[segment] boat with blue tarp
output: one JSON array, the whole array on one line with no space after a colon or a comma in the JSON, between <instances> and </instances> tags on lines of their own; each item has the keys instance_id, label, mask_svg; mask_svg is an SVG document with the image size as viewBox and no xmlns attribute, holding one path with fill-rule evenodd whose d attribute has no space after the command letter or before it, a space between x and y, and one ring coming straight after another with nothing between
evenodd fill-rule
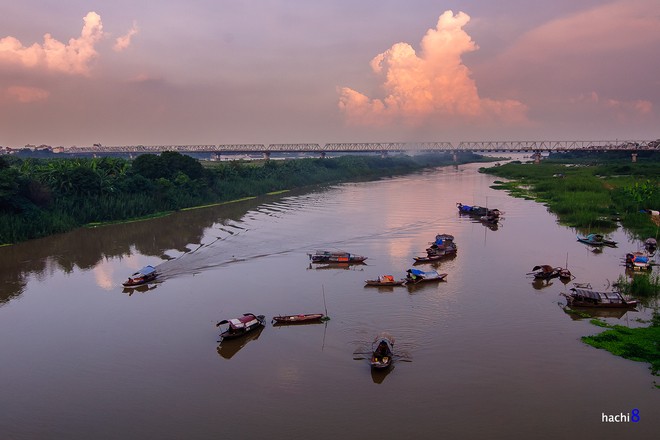
<instances>
[{"instance_id":1,"label":"boat with blue tarp","mask_svg":"<svg viewBox=\"0 0 660 440\"><path fill-rule=\"evenodd\" d=\"M424 271L412 268L407 270L406 280L406 284L416 284L424 282L441 281L448 275L445 273L440 274L436 271Z\"/></svg>"}]
</instances>

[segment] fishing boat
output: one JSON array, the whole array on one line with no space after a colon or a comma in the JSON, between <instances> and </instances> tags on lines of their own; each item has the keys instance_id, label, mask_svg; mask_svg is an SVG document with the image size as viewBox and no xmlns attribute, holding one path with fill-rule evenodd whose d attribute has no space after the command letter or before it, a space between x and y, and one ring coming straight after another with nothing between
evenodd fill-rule
<instances>
[{"instance_id":1,"label":"fishing boat","mask_svg":"<svg viewBox=\"0 0 660 440\"><path fill-rule=\"evenodd\" d=\"M488 210L487 208L475 205L465 205L459 202L455 204L460 214L464 214L476 216L483 216L488 214Z\"/></svg>"},{"instance_id":2,"label":"fishing boat","mask_svg":"<svg viewBox=\"0 0 660 440\"><path fill-rule=\"evenodd\" d=\"M555 268L558 272L558 277L565 283L573 279L573 276L571 272L568 268L564 268L558 267L559 268Z\"/></svg>"},{"instance_id":3,"label":"fishing boat","mask_svg":"<svg viewBox=\"0 0 660 440\"><path fill-rule=\"evenodd\" d=\"M454 241L454 236L447 234L437 234L434 241L429 248L426 249L428 257L440 257L457 253L457 247Z\"/></svg>"},{"instance_id":4,"label":"fishing boat","mask_svg":"<svg viewBox=\"0 0 660 440\"><path fill-rule=\"evenodd\" d=\"M646 254L641 252L631 252L626 254L626 258L625 261L626 267L635 271L652 270L652 266L650 261L650 257Z\"/></svg>"},{"instance_id":5,"label":"fishing boat","mask_svg":"<svg viewBox=\"0 0 660 440\"><path fill-rule=\"evenodd\" d=\"M448 275L445 273L441 274L436 271L422 271L418 269L412 268L407 270L406 284L416 284L424 282L441 281Z\"/></svg>"},{"instance_id":6,"label":"fishing boat","mask_svg":"<svg viewBox=\"0 0 660 440\"><path fill-rule=\"evenodd\" d=\"M147 265L141 269L131 275L126 282L122 283L123 288L131 288L143 285L150 282L155 280L157 278L158 274L155 268L151 265Z\"/></svg>"},{"instance_id":7,"label":"fishing boat","mask_svg":"<svg viewBox=\"0 0 660 440\"><path fill-rule=\"evenodd\" d=\"M320 250L313 254L308 254L310 259L314 263L351 263L356 264L363 263L368 257L352 254L347 252L339 251L324 251Z\"/></svg>"},{"instance_id":8,"label":"fishing boat","mask_svg":"<svg viewBox=\"0 0 660 440\"><path fill-rule=\"evenodd\" d=\"M533 267L531 274L533 274L535 279L550 279L555 278L560 276L559 269L561 268L555 268L549 265L538 265Z\"/></svg>"},{"instance_id":9,"label":"fishing boat","mask_svg":"<svg viewBox=\"0 0 660 440\"><path fill-rule=\"evenodd\" d=\"M365 280L366 286L397 286L402 285L407 281L403 279L397 280L391 275L380 275L377 279L371 280Z\"/></svg>"},{"instance_id":10,"label":"fishing boat","mask_svg":"<svg viewBox=\"0 0 660 440\"><path fill-rule=\"evenodd\" d=\"M317 322L321 322L325 317L325 315L321 313L316 313L314 314L306 314L286 315L282 315L273 317L272 321L276 324L297 324Z\"/></svg>"},{"instance_id":11,"label":"fishing boat","mask_svg":"<svg viewBox=\"0 0 660 440\"><path fill-rule=\"evenodd\" d=\"M569 306L582 307L616 308L634 308L639 303L635 300L626 300L620 293L615 291L607 292L603 292L578 288L570 288L572 293L568 294L562 292L561 295L565 296Z\"/></svg>"},{"instance_id":12,"label":"fishing boat","mask_svg":"<svg viewBox=\"0 0 660 440\"><path fill-rule=\"evenodd\" d=\"M255 315L251 313L247 313L240 317L227 320L223 320L217 323L216 327L226 324L228 324L228 328L219 335L222 340L239 337L244 335L255 329L265 325L265 315Z\"/></svg>"},{"instance_id":13,"label":"fishing boat","mask_svg":"<svg viewBox=\"0 0 660 440\"><path fill-rule=\"evenodd\" d=\"M433 255L429 254L426 256L417 256L413 257L415 264L420 263L426 263L433 262L441 260L444 256L445 255Z\"/></svg>"},{"instance_id":14,"label":"fishing boat","mask_svg":"<svg viewBox=\"0 0 660 440\"><path fill-rule=\"evenodd\" d=\"M394 338L389 334L383 331L374 341L372 347L372 355L370 361L371 368L380 369L388 368L392 364L393 354Z\"/></svg>"},{"instance_id":15,"label":"fishing boat","mask_svg":"<svg viewBox=\"0 0 660 440\"><path fill-rule=\"evenodd\" d=\"M604 246L615 247L617 246L617 242L610 240L606 239L603 235L591 233L586 236L582 237L578 235L576 236L578 241L588 245L595 246Z\"/></svg>"}]
</instances>

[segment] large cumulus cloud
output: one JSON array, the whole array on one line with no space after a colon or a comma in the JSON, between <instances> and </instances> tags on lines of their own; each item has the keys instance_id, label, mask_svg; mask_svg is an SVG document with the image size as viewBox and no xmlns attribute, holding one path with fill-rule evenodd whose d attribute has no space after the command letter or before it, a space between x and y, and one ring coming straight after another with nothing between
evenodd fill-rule
<instances>
[{"instance_id":1,"label":"large cumulus cloud","mask_svg":"<svg viewBox=\"0 0 660 440\"><path fill-rule=\"evenodd\" d=\"M348 87L340 88L339 106L349 124L375 126L399 123L409 126L419 126L438 123L444 121L521 123L526 121L527 106L517 100L497 100L480 98L475 81L471 77L469 68L462 62L462 54L477 50L477 46L463 29L471 18L463 12L455 13L446 10L439 18L435 29L429 29L422 40L419 54L410 44L401 42L373 58L371 65L372 70L382 78L382 87L385 93L384 98L371 98Z\"/></svg>"}]
</instances>

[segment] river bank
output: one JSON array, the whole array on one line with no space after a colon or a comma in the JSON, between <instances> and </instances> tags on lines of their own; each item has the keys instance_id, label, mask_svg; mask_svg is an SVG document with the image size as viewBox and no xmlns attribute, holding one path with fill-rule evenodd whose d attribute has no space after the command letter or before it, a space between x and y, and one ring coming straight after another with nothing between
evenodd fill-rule
<instances>
[{"instance_id":1,"label":"river bank","mask_svg":"<svg viewBox=\"0 0 660 440\"><path fill-rule=\"evenodd\" d=\"M660 181L660 162L628 163L601 162L601 163L575 161L571 163L560 160L547 159L538 164L514 162L495 167L481 168L482 172L512 180L508 182L496 181L494 188L508 191L512 196L533 199L547 206L551 212L557 215L560 223L585 232L594 232L607 233L616 229L619 223L640 239L658 236L658 223L645 210L656 210L660 208L660 191L658 186Z\"/></svg>"},{"instance_id":2,"label":"river bank","mask_svg":"<svg viewBox=\"0 0 660 440\"><path fill-rule=\"evenodd\" d=\"M344 156L336 158L275 161L214 163L203 165L191 157L172 152L167 152L160 155L142 155L131 161L115 158L81 159L34 159L0 158L0 244L8 244L68 231L78 227L147 219L184 209L207 206L313 185L368 180L409 173L427 168L459 163L486 161L483 157L472 154L461 154L456 163L450 154L435 154L385 157L371 156Z\"/></svg>"},{"instance_id":3,"label":"river bank","mask_svg":"<svg viewBox=\"0 0 660 440\"><path fill-rule=\"evenodd\" d=\"M658 188L658 177L660 173L660 162L649 162L641 164L596 163L577 160L573 162L546 160L538 164L514 162L499 166L483 169L479 171L513 180L508 182L496 181L492 188L508 191L512 196L534 200L547 206L550 211L557 215L560 223L583 231L608 233L617 229L619 223L638 238L658 237L658 223L646 210L660 206L660 192ZM615 355L629 359L649 363L653 374L658 375L660 368L660 353L657 343L660 333L658 309L657 304L653 307L655 315L649 327L632 328L614 326L591 320L595 324L609 329L597 335L582 337L582 341L596 348L604 349ZM624 276L619 278L619 284L626 293L633 296L657 298L660 287L655 274L635 275L630 283Z\"/></svg>"}]
</instances>

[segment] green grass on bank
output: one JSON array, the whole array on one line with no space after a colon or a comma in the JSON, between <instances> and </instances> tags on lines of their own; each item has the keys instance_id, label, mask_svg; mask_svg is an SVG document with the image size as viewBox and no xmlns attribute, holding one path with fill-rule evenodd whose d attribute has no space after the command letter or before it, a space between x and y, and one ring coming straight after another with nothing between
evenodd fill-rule
<instances>
[{"instance_id":1,"label":"green grass on bank","mask_svg":"<svg viewBox=\"0 0 660 440\"><path fill-rule=\"evenodd\" d=\"M495 167L481 169L480 171L511 180L507 182L497 181L492 187L508 191L512 196L532 199L544 204L558 216L560 223L581 230L595 232L608 232L614 230L620 221L624 227L632 232L639 238L656 237L658 233L658 226L648 214L639 211L649 209L660 210L660 192L659 187L660 161L640 163L613 162L603 163L566 163L546 159L539 164L514 162Z\"/></svg>"},{"instance_id":2,"label":"green grass on bank","mask_svg":"<svg viewBox=\"0 0 660 440\"><path fill-rule=\"evenodd\" d=\"M582 337L582 341L593 347L606 350L615 355L636 361L649 363L652 374L656 375L660 375L660 315L656 314L651 327L639 328L630 328L618 325L611 326L599 320L592 320L591 322L601 327L609 329L596 335Z\"/></svg>"}]
</instances>

